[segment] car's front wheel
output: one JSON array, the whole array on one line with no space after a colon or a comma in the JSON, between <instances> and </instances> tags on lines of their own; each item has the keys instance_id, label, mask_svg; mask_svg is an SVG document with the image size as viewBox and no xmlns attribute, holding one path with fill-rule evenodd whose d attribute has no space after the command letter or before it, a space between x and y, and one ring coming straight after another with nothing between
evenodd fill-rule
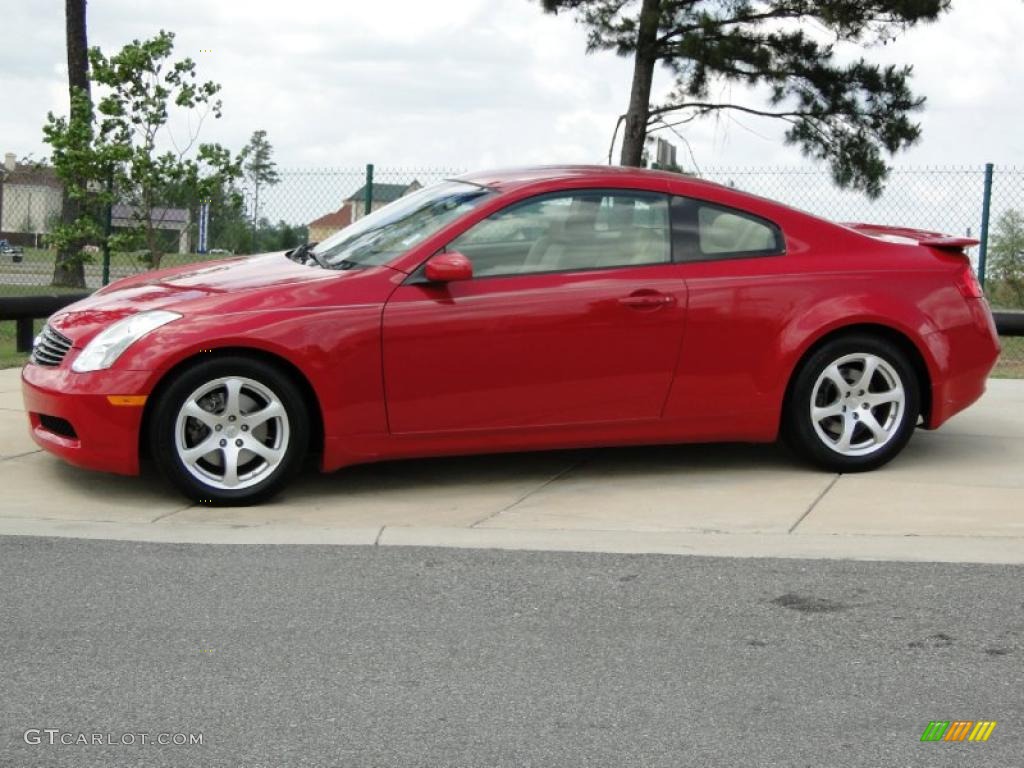
<instances>
[{"instance_id":1,"label":"car's front wheel","mask_svg":"<svg viewBox=\"0 0 1024 768\"><path fill-rule=\"evenodd\" d=\"M803 456L823 468L837 472L853 472L870 470L885 464L903 449L915 429L920 411L920 386L916 372L904 352L889 340L867 335L852 335L831 340L811 355L796 374L787 403L784 428L787 441Z\"/></svg>"},{"instance_id":2,"label":"car's front wheel","mask_svg":"<svg viewBox=\"0 0 1024 768\"><path fill-rule=\"evenodd\" d=\"M309 419L301 392L287 375L268 363L244 357L224 357L198 363L177 375L159 395L151 417L150 450L161 472L187 496L201 503L224 505L247 505L262 501L277 493L302 464L309 441Z\"/></svg>"}]
</instances>

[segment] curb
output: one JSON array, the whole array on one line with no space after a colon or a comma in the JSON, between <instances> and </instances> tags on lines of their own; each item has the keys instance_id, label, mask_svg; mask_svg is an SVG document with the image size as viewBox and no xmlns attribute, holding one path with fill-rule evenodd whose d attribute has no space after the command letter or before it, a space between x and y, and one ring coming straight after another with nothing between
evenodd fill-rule
<instances>
[{"instance_id":1,"label":"curb","mask_svg":"<svg viewBox=\"0 0 1024 768\"><path fill-rule=\"evenodd\" d=\"M0 519L0 536L30 536L144 542L225 545L304 545L418 547L600 553L682 555L719 557L829 559L920 562L1024 564L1024 537L896 536L792 534L741 534L621 531L399 527L369 528L337 528L291 525L156 524L5 518Z\"/></svg>"}]
</instances>

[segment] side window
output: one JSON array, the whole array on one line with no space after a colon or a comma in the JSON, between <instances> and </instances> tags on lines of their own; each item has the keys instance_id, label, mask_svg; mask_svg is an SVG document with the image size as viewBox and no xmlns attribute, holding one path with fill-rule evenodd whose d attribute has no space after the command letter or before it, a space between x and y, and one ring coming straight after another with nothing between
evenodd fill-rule
<instances>
[{"instance_id":1,"label":"side window","mask_svg":"<svg viewBox=\"0 0 1024 768\"><path fill-rule=\"evenodd\" d=\"M456 242L460 245L456 249L454 242L450 248L464 252L476 246L517 242L535 242L543 233L545 222L567 217L572 198L562 197L528 201L502 210L481 222L465 233Z\"/></svg>"},{"instance_id":2,"label":"side window","mask_svg":"<svg viewBox=\"0 0 1024 768\"><path fill-rule=\"evenodd\" d=\"M777 226L768 221L742 211L687 198L674 198L672 204L673 234L678 261L707 260L774 255L784 252L784 240Z\"/></svg>"},{"instance_id":3,"label":"side window","mask_svg":"<svg viewBox=\"0 0 1024 768\"><path fill-rule=\"evenodd\" d=\"M487 218L449 244L448 248L463 253L473 262L474 274L480 277L594 269L637 265L667 263L670 259L668 197L655 193L624 191L582 190L538 197L511 206Z\"/></svg>"}]
</instances>

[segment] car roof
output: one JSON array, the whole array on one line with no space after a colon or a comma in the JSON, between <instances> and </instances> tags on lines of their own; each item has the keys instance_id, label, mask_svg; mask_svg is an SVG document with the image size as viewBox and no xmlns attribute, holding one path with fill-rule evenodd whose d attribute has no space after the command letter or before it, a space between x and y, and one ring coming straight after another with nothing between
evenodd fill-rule
<instances>
[{"instance_id":1,"label":"car roof","mask_svg":"<svg viewBox=\"0 0 1024 768\"><path fill-rule=\"evenodd\" d=\"M683 173L622 166L594 165L550 165L518 167L474 172L455 177L460 180L490 187L502 193L530 186L562 181L613 187L619 184L642 186L649 184L654 188L667 189L672 194L702 198L771 218L783 213L789 216L797 216L833 226L837 226L832 222L773 200Z\"/></svg>"},{"instance_id":2,"label":"car roof","mask_svg":"<svg viewBox=\"0 0 1024 768\"><path fill-rule=\"evenodd\" d=\"M461 180L496 188L505 191L522 186L547 181L571 180L584 181L590 179L602 183L611 183L628 180L636 182L653 181L680 183L702 187L722 188L720 185L680 173L631 167L604 165L548 165L516 167L472 172L455 177Z\"/></svg>"}]
</instances>

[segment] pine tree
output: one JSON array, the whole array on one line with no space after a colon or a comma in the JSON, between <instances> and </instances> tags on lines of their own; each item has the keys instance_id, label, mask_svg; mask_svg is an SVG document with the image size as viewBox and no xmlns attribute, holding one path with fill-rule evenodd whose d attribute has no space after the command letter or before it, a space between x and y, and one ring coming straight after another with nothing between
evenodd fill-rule
<instances>
[{"instance_id":1,"label":"pine tree","mask_svg":"<svg viewBox=\"0 0 1024 768\"><path fill-rule=\"evenodd\" d=\"M246 147L242 149L243 169L247 180L253 189L254 196L252 217L253 227L255 232L256 223L260 215L259 206L259 196L261 186L269 186L279 183L279 177L275 163L272 159L273 149L266 137L268 133L264 130L257 130L252 135Z\"/></svg>"},{"instance_id":2,"label":"pine tree","mask_svg":"<svg viewBox=\"0 0 1024 768\"><path fill-rule=\"evenodd\" d=\"M647 133L665 125L678 125L728 109L789 122L785 139L811 157L828 163L838 185L862 190L872 197L879 195L888 171L884 157L916 142L921 128L911 117L925 102L910 91L911 66L877 66L862 58L842 62L835 46L849 42L866 48L891 41L907 28L934 20L949 9L951 0L540 0L547 12L571 11L588 30L588 52L612 50L635 61L628 109L619 122L625 124L620 163L640 167ZM764 109L715 97L723 84L767 88L769 102ZM665 104L650 104L654 71L659 62L675 76L674 89Z\"/></svg>"}]
</instances>

